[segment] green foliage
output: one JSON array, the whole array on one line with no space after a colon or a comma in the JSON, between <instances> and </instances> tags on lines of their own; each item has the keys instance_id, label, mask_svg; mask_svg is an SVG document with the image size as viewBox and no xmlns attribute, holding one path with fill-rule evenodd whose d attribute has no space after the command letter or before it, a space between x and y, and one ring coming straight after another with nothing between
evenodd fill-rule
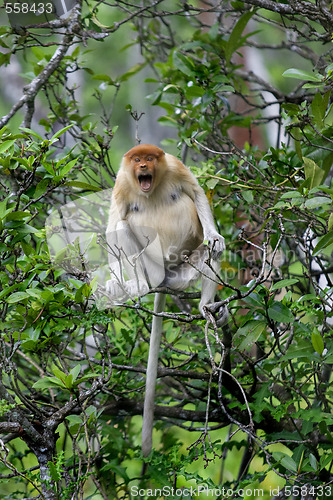
<instances>
[{"instance_id":1,"label":"green foliage","mask_svg":"<svg viewBox=\"0 0 333 500\"><path fill-rule=\"evenodd\" d=\"M0 417L2 417L6 415L6 413L15 408L15 404L9 404L5 399L1 399L0 402Z\"/></svg>"}]
</instances>

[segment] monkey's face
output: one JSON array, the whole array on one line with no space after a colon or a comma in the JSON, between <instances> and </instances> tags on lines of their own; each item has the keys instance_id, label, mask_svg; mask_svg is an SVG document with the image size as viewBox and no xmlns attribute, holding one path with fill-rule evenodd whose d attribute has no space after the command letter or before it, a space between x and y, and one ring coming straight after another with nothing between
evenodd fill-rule
<instances>
[{"instance_id":1,"label":"monkey's face","mask_svg":"<svg viewBox=\"0 0 333 500\"><path fill-rule=\"evenodd\" d=\"M136 155L131 158L131 165L139 186L143 193L148 193L153 190L155 186L154 183L156 175L157 161L156 157L149 155Z\"/></svg>"},{"instance_id":2,"label":"monkey's face","mask_svg":"<svg viewBox=\"0 0 333 500\"><path fill-rule=\"evenodd\" d=\"M131 170L136 185L142 193L151 194L159 183L159 179L162 174L164 163L163 158L165 154L163 151L155 146L149 145L141 145L133 148L125 155L127 162L127 164Z\"/></svg>"}]
</instances>

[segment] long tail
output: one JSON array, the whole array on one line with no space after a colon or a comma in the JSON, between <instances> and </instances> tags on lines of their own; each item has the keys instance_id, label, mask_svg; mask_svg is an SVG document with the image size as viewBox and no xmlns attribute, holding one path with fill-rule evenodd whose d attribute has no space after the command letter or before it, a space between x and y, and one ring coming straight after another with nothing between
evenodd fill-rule
<instances>
[{"instance_id":1,"label":"long tail","mask_svg":"<svg viewBox=\"0 0 333 500\"><path fill-rule=\"evenodd\" d=\"M143 416L142 439L142 450L144 457L148 456L152 448L152 438L154 414L155 389L157 374L158 361L161 337L163 318L153 315L152 327L150 340L148 362L146 376L146 384ZM164 310L166 299L166 294L156 293L154 303L154 312L158 313Z\"/></svg>"}]
</instances>

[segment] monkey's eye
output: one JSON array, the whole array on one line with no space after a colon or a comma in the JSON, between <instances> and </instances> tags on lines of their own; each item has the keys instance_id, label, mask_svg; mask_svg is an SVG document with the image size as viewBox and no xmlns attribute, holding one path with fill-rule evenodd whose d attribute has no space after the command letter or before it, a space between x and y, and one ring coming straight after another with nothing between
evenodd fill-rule
<instances>
[{"instance_id":1,"label":"monkey's eye","mask_svg":"<svg viewBox=\"0 0 333 500\"><path fill-rule=\"evenodd\" d=\"M151 162L152 160L153 162L153 157L149 156L148 158L147 156L147 161Z\"/></svg>"},{"instance_id":2,"label":"monkey's eye","mask_svg":"<svg viewBox=\"0 0 333 500\"><path fill-rule=\"evenodd\" d=\"M140 158L139 157L135 158L134 162L135 161L136 162L140 162Z\"/></svg>"}]
</instances>

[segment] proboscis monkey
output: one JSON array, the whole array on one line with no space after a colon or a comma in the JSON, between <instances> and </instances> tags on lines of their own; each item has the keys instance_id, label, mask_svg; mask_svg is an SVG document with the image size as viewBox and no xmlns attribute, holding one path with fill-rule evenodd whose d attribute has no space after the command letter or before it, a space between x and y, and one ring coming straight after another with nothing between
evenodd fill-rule
<instances>
[{"instance_id":1,"label":"proboscis monkey","mask_svg":"<svg viewBox=\"0 0 333 500\"><path fill-rule=\"evenodd\" d=\"M202 280L202 288L199 310L204 315L204 306L214 301L221 255L225 247L223 237L217 232L206 195L189 169L175 157L152 145L137 145L124 154L113 191L107 230L107 238L111 278L106 286L109 297L116 304L131 297L145 295L151 287L165 287L175 290L184 290L201 276ZM153 315L146 379L146 387L143 418L142 441L143 456L147 456L151 452L154 411L155 388L163 318ZM155 293L154 313L162 312L165 305L165 293ZM227 313L224 309L220 314L219 324L225 323Z\"/></svg>"}]
</instances>

